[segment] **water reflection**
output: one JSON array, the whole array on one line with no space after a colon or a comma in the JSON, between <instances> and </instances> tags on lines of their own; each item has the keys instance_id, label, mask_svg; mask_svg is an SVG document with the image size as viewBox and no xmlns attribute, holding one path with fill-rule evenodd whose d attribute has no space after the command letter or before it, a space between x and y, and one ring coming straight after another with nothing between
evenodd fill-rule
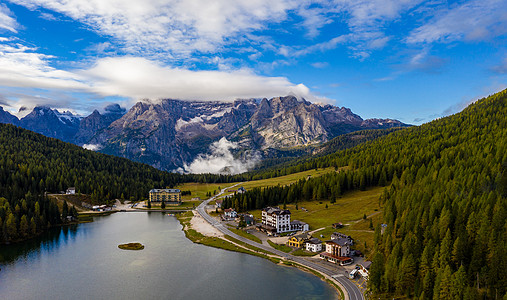
<instances>
[{"instance_id":1,"label":"water reflection","mask_svg":"<svg viewBox=\"0 0 507 300\"><path fill-rule=\"evenodd\" d=\"M195 244L185 238L178 220L163 213L121 213L95 218L93 223L52 229L39 238L19 244L1 247L0 299L18 300L41 299L170 299L178 300L235 299L251 300L264 299L335 299L335 292L317 277L293 268L278 266L266 260L257 257ZM139 241L147 247L141 251L127 251L118 249L118 244Z\"/></svg>"},{"instance_id":2,"label":"water reflection","mask_svg":"<svg viewBox=\"0 0 507 300\"><path fill-rule=\"evenodd\" d=\"M66 244L75 240L79 224L71 224L73 225L62 226L50 228L49 230L37 237L23 242L9 245L0 245L0 265L12 264L19 260L25 260L29 257L40 257L41 252L50 252L55 250L63 244Z\"/></svg>"}]
</instances>

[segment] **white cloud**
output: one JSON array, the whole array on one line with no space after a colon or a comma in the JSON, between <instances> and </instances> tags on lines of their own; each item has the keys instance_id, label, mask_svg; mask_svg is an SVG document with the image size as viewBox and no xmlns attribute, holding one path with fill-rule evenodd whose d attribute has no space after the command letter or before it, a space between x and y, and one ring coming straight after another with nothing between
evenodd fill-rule
<instances>
[{"instance_id":1,"label":"white cloud","mask_svg":"<svg viewBox=\"0 0 507 300\"><path fill-rule=\"evenodd\" d=\"M495 66L489 69L495 73L500 74L500 75L507 74L507 56L506 56L503 61L499 64Z\"/></svg>"},{"instance_id":2,"label":"white cloud","mask_svg":"<svg viewBox=\"0 0 507 300\"><path fill-rule=\"evenodd\" d=\"M82 89L87 87L81 82L84 78L74 73L61 70L51 67L48 61L54 57L36 52L37 49L18 44L0 43L0 85L4 86L38 88L77 89Z\"/></svg>"},{"instance_id":3,"label":"white cloud","mask_svg":"<svg viewBox=\"0 0 507 300\"><path fill-rule=\"evenodd\" d=\"M59 21L59 19L52 14L44 12L41 12L39 17L42 19L49 21Z\"/></svg>"},{"instance_id":4,"label":"white cloud","mask_svg":"<svg viewBox=\"0 0 507 300\"><path fill-rule=\"evenodd\" d=\"M312 63L311 66L313 66L315 68L320 68L320 69L328 67L330 65L326 62L314 62L316 63Z\"/></svg>"},{"instance_id":5,"label":"white cloud","mask_svg":"<svg viewBox=\"0 0 507 300\"><path fill-rule=\"evenodd\" d=\"M103 148L102 147L102 146L98 144L84 144L82 147L85 149L93 151L97 151Z\"/></svg>"},{"instance_id":6,"label":"white cloud","mask_svg":"<svg viewBox=\"0 0 507 300\"><path fill-rule=\"evenodd\" d=\"M430 21L414 30L407 38L407 43L422 43L445 42L450 42L458 40L487 40L507 33L507 6L504 0L476 0L463 3L458 6L438 11Z\"/></svg>"},{"instance_id":7,"label":"white cloud","mask_svg":"<svg viewBox=\"0 0 507 300\"><path fill-rule=\"evenodd\" d=\"M418 6L423 0L380 0L364 1L350 0L336 0L334 1L322 0L320 1L312 1L310 5L301 5L297 12L303 19L303 26L307 28L308 32L307 36L314 37L318 35L321 28L326 25L333 24L336 33L341 33L334 38L324 42L320 42L309 46L300 46L286 47L278 52L285 56L301 56L316 52L323 52L334 49L340 45L347 45L352 52L352 56L360 59L364 59L368 57L372 51L384 48L391 38L385 34L386 27L401 18L406 13Z\"/></svg>"},{"instance_id":8,"label":"white cloud","mask_svg":"<svg viewBox=\"0 0 507 300\"><path fill-rule=\"evenodd\" d=\"M309 89L302 84L294 84L284 77L268 77L256 75L249 69L218 71L195 71L179 68L165 67L147 59L136 57L116 57L100 59L91 69L85 70L81 73L90 78L92 83L91 90L98 94L105 96L119 95L136 99L143 98L173 98L187 100L233 100L237 98L268 97L293 93L311 100L318 98L311 94Z\"/></svg>"},{"instance_id":9,"label":"white cloud","mask_svg":"<svg viewBox=\"0 0 507 300\"><path fill-rule=\"evenodd\" d=\"M90 68L63 70L51 66L52 56L36 53L37 49L9 42L0 43L0 84L4 95L9 95L12 107L49 103L60 107L55 101L66 106L75 99L71 94L77 92L91 94L89 103L93 103L93 98L112 96L118 96L136 101L145 98L175 98L185 100L215 100L230 101L237 98L272 97L292 93L310 100L324 100L312 94L305 85L291 83L286 77L270 77L257 75L249 69L229 69L210 71L194 71L189 69L169 67L141 57L114 57L98 59ZM81 111L86 110L86 105L81 104ZM8 87L15 90L6 91Z\"/></svg>"},{"instance_id":10,"label":"white cloud","mask_svg":"<svg viewBox=\"0 0 507 300\"><path fill-rule=\"evenodd\" d=\"M354 52L354 56L363 59L369 56L371 51L383 48L390 39L385 33L386 26L399 19L405 13L418 6L423 0L373 0L369 1L363 0L335 0L331 9L337 13L347 12L348 16L344 21L350 30L349 39L351 43L350 49Z\"/></svg>"},{"instance_id":11,"label":"white cloud","mask_svg":"<svg viewBox=\"0 0 507 300\"><path fill-rule=\"evenodd\" d=\"M190 173L199 174L203 173L224 174L237 174L246 172L253 168L260 160L260 155L257 153L250 153L240 158L235 158L231 151L232 150L238 148L237 144L229 141L224 137L218 141L211 144L210 147L210 154L200 154L193 162L188 165L186 164L177 171L184 173Z\"/></svg>"},{"instance_id":12,"label":"white cloud","mask_svg":"<svg viewBox=\"0 0 507 300\"><path fill-rule=\"evenodd\" d=\"M298 57L307 55L312 53L319 52L324 52L336 48L340 44L344 44L350 40L351 35L341 35L324 42L318 43L310 46L304 47L291 47L285 46L281 46L278 53L286 57Z\"/></svg>"},{"instance_id":13,"label":"white cloud","mask_svg":"<svg viewBox=\"0 0 507 300\"><path fill-rule=\"evenodd\" d=\"M5 4L0 4L0 30L2 29L16 33L17 32L16 28L19 26L16 20L12 16L13 14Z\"/></svg>"},{"instance_id":14,"label":"white cloud","mask_svg":"<svg viewBox=\"0 0 507 300\"><path fill-rule=\"evenodd\" d=\"M340 36L346 36L352 51L359 57L367 57L370 51L383 48L390 39L384 32L387 25L401 17L401 15L420 4L423 0L333 0L280 0L276 1L266 0L194 0L190 1L180 0L9 0L32 9L42 7L63 14L77 21L85 24L100 34L112 37L110 42L120 45L125 53L154 57L166 60L188 58L196 52L205 53L217 53L234 44L243 47L255 46L264 48L269 41L266 30L284 22L288 24L287 30L291 31L303 28L306 32L306 37L311 40L317 37L323 27L332 24L339 40L333 39L326 43L321 42L313 45L302 42L311 48L297 53L303 55L316 51L325 51L335 48L345 40ZM276 44L271 46L282 55L290 55ZM295 49L304 49L302 45L291 47Z\"/></svg>"},{"instance_id":15,"label":"white cloud","mask_svg":"<svg viewBox=\"0 0 507 300\"><path fill-rule=\"evenodd\" d=\"M33 9L43 7L63 14L73 19L88 25L92 29L102 34L110 36L124 46L125 51L132 54L143 53L155 54L161 52L178 57L187 57L194 51L207 52L214 52L227 42L227 40L241 35L246 32L265 28L268 23L279 22L285 19L287 10L294 8L295 3L289 0L283 1L259 0L218 0L212 1L202 0L185 1L181 0L69 0L11 0L11 2Z\"/></svg>"}]
</instances>

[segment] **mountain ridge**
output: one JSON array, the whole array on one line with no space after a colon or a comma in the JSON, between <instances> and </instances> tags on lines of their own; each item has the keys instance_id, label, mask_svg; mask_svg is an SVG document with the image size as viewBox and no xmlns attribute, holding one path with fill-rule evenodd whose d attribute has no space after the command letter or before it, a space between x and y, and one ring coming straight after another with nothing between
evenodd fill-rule
<instances>
[{"instance_id":1,"label":"mountain ridge","mask_svg":"<svg viewBox=\"0 0 507 300\"><path fill-rule=\"evenodd\" d=\"M33 111L17 122L12 118L0 112L0 122L10 123L52 137L83 146L88 146L101 152L149 164L163 170L173 170L191 162L200 154L209 153L211 144L224 137L238 145L233 154L257 152L269 155L268 149L287 149L324 143L339 135L365 129L379 129L410 126L399 121L390 119L363 119L348 108L314 104L303 99L291 96L266 99L239 99L233 102L207 101L188 101L173 99L163 99L156 102L140 101L127 111L117 104L108 106L102 114L96 110L84 118L73 115L69 112L60 113L55 109L43 106L36 106Z\"/></svg>"}]
</instances>

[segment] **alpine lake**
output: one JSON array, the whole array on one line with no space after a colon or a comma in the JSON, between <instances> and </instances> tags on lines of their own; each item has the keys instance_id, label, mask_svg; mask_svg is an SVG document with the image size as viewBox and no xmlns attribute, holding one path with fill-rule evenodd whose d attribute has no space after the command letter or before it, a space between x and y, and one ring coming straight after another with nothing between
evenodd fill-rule
<instances>
[{"instance_id":1,"label":"alpine lake","mask_svg":"<svg viewBox=\"0 0 507 300\"><path fill-rule=\"evenodd\" d=\"M98 217L94 217L94 222L53 228L38 238L12 245L0 245L0 299L192 299L337 299L336 291L316 276L291 267L280 266L262 258L205 246L193 243L185 237L179 222L175 217L159 212L127 212ZM119 249L118 244L139 242L145 246L144 250L132 251Z\"/></svg>"}]
</instances>

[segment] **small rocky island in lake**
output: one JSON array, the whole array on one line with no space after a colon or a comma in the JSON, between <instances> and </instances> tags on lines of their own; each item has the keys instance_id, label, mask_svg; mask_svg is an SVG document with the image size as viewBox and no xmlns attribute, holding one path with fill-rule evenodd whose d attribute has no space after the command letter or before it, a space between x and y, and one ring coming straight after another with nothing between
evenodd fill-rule
<instances>
[{"instance_id":1,"label":"small rocky island in lake","mask_svg":"<svg viewBox=\"0 0 507 300\"><path fill-rule=\"evenodd\" d=\"M125 244L122 244L118 245L118 248L125 250L140 250L144 249L144 245L143 245L140 243L129 243Z\"/></svg>"}]
</instances>

